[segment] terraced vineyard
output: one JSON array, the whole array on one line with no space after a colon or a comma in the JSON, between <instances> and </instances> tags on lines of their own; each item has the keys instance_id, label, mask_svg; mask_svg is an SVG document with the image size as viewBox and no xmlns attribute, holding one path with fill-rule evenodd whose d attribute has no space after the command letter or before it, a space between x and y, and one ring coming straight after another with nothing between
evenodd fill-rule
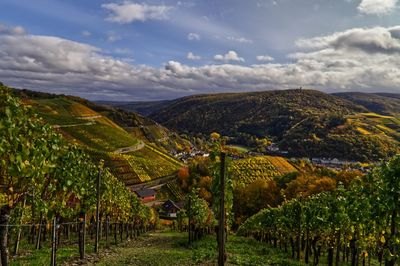
<instances>
[{"instance_id":1,"label":"terraced vineyard","mask_svg":"<svg viewBox=\"0 0 400 266\"><path fill-rule=\"evenodd\" d=\"M400 141L400 119L392 116L386 116L373 113L362 113L355 115L347 117L347 124L350 125L355 126L358 132L363 135L372 135L384 139L391 141Z\"/></svg>"},{"instance_id":2,"label":"terraced vineyard","mask_svg":"<svg viewBox=\"0 0 400 266\"><path fill-rule=\"evenodd\" d=\"M273 156L256 156L258 157L253 157L234 161L232 164L232 174L235 183L242 183L247 184L252 182L258 179L272 179L277 176L288 173L297 171L287 160L281 157Z\"/></svg>"},{"instance_id":3,"label":"terraced vineyard","mask_svg":"<svg viewBox=\"0 0 400 266\"><path fill-rule=\"evenodd\" d=\"M149 181L174 174L182 164L177 160L156 147L145 144L144 148L125 154L121 154L115 153L118 149L131 147L139 144L139 140L108 118L81 103L61 97L57 98L43 99L25 100L25 104L31 105L47 122L51 124L68 140L86 148L94 161L98 162L101 159L105 160L105 164L110 168L113 174L123 181L129 186Z\"/></svg>"},{"instance_id":4,"label":"terraced vineyard","mask_svg":"<svg viewBox=\"0 0 400 266\"><path fill-rule=\"evenodd\" d=\"M66 132L70 136L84 144L85 146L94 148L99 150L108 151L114 151L120 148L132 146L138 144L138 140L133 138L126 132L120 128L112 127L108 124L103 123L97 119L90 125L79 125L72 127L67 127L61 128L61 133Z\"/></svg>"}]
</instances>

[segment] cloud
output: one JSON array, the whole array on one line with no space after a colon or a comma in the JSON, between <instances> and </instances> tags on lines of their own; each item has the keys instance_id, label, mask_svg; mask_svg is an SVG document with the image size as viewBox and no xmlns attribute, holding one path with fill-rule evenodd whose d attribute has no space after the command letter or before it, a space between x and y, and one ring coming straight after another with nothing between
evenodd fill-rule
<instances>
[{"instance_id":1,"label":"cloud","mask_svg":"<svg viewBox=\"0 0 400 266\"><path fill-rule=\"evenodd\" d=\"M245 61L244 58L238 56L238 55L234 50L233 52L232 50L227 53L228 54L222 55L219 54L214 56L214 60L218 61L222 61L226 63L232 61L240 62L244 62Z\"/></svg>"},{"instance_id":2,"label":"cloud","mask_svg":"<svg viewBox=\"0 0 400 266\"><path fill-rule=\"evenodd\" d=\"M106 20L117 23L122 24L128 24L133 22L138 21L144 22L148 20L163 20L168 19L168 12L173 8L168 6L162 5L154 5L140 4L129 1L125 1L121 3L115 3L101 4L102 8L107 9L110 13Z\"/></svg>"},{"instance_id":3,"label":"cloud","mask_svg":"<svg viewBox=\"0 0 400 266\"><path fill-rule=\"evenodd\" d=\"M358 7L359 12L364 14L371 15L384 15L389 13L395 9L396 7L397 0L362 0Z\"/></svg>"},{"instance_id":4,"label":"cloud","mask_svg":"<svg viewBox=\"0 0 400 266\"><path fill-rule=\"evenodd\" d=\"M109 32L107 35L107 41L110 42L114 42L118 41L122 39L122 37L117 34L113 32Z\"/></svg>"},{"instance_id":5,"label":"cloud","mask_svg":"<svg viewBox=\"0 0 400 266\"><path fill-rule=\"evenodd\" d=\"M245 37L236 37L228 36L227 39L228 40L240 43L246 43L250 44L253 43L253 40L244 38Z\"/></svg>"},{"instance_id":6,"label":"cloud","mask_svg":"<svg viewBox=\"0 0 400 266\"><path fill-rule=\"evenodd\" d=\"M301 39L296 42L296 44L299 48L312 49L322 49L333 48L342 51L363 51L369 53L396 53L400 52L400 26L386 28L382 27L366 28L355 28L342 32L337 32L331 35L306 39Z\"/></svg>"},{"instance_id":7,"label":"cloud","mask_svg":"<svg viewBox=\"0 0 400 266\"><path fill-rule=\"evenodd\" d=\"M256 59L259 61L267 62L274 61L274 58L268 55L260 55L256 56Z\"/></svg>"},{"instance_id":8,"label":"cloud","mask_svg":"<svg viewBox=\"0 0 400 266\"><path fill-rule=\"evenodd\" d=\"M187 37L187 39L192 41L195 40L200 40L200 38L201 38L199 34L195 33L189 33Z\"/></svg>"},{"instance_id":9,"label":"cloud","mask_svg":"<svg viewBox=\"0 0 400 266\"><path fill-rule=\"evenodd\" d=\"M91 32L90 32L86 30L85 30L81 32L82 36L86 37L90 37L92 35Z\"/></svg>"},{"instance_id":10,"label":"cloud","mask_svg":"<svg viewBox=\"0 0 400 266\"><path fill-rule=\"evenodd\" d=\"M190 51L187 55L187 59L192 60L199 60L202 58L199 56L195 55L191 52Z\"/></svg>"},{"instance_id":11,"label":"cloud","mask_svg":"<svg viewBox=\"0 0 400 266\"><path fill-rule=\"evenodd\" d=\"M161 68L135 64L133 60L113 58L97 47L57 37L25 34L21 35L3 26L0 33L0 81L18 88L24 88L51 92L77 95L94 100L102 99L115 100L136 100L169 99L191 94L234 91L247 91L291 88L300 86L328 91L348 91L359 90L369 92L375 91L400 92L400 27L357 28L324 36L299 40L297 52L289 55L290 62L286 63L267 62L255 65L229 64L229 60L243 61L234 51L218 56L226 64L208 64L200 66L189 66L173 60L169 61Z\"/></svg>"},{"instance_id":12,"label":"cloud","mask_svg":"<svg viewBox=\"0 0 400 266\"><path fill-rule=\"evenodd\" d=\"M7 26L0 23L0 34L5 34L18 35L22 35L26 34L26 32L24 28L22 26L8 27Z\"/></svg>"}]
</instances>

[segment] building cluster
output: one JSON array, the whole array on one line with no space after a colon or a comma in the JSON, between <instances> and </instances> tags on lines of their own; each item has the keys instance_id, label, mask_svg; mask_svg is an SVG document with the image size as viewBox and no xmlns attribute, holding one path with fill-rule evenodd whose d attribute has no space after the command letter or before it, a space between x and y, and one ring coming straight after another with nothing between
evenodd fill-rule
<instances>
[{"instance_id":1,"label":"building cluster","mask_svg":"<svg viewBox=\"0 0 400 266\"><path fill-rule=\"evenodd\" d=\"M183 151L181 152L173 151L172 154L174 157L180 160L185 163L186 163L191 159L197 157L208 157L209 155L210 154L204 151L193 148L192 148L190 152Z\"/></svg>"}]
</instances>

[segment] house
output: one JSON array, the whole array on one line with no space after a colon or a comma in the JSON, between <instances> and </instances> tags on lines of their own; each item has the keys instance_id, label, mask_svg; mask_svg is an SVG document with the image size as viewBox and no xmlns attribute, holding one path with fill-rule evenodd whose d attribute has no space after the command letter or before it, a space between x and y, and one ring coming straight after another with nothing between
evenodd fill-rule
<instances>
[{"instance_id":1,"label":"house","mask_svg":"<svg viewBox=\"0 0 400 266\"><path fill-rule=\"evenodd\" d=\"M138 198L142 200L142 202L147 202L152 201L156 199L156 191L152 189L142 189L144 190L135 191L136 195L137 193Z\"/></svg>"},{"instance_id":2,"label":"house","mask_svg":"<svg viewBox=\"0 0 400 266\"><path fill-rule=\"evenodd\" d=\"M162 219L173 220L177 218L177 213L181 208L180 206L171 200L168 199L167 201L162 204L159 210L159 217Z\"/></svg>"}]
</instances>

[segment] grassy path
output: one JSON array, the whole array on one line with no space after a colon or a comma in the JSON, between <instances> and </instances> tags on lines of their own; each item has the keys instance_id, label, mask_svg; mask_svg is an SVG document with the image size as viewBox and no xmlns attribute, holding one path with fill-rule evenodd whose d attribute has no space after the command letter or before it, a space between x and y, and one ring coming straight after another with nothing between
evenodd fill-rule
<instances>
[{"instance_id":1,"label":"grassy path","mask_svg":"<svg viewBox=\"0 0 400 266\"><path fill-rule=\"evenodd\" d=\"M114 248L113 252L106 257L100 260L96 265L108 266L115 265L139 265L143 266L150 265L166 266L175 265L216 265L217 253L216 254L217 246L214 237L210 236L194 243L191 247L187 247L187 241L186 234L173 232L158 232L147 234L136 241L132 241L120 247ZM299 266L304 264L286 258L288 254L282 254L276 250L267 248L266 246L253 240L234 236L230 236L227 245L228 261L226 265L272 265Z\"/></svg>"}]
</instances>

